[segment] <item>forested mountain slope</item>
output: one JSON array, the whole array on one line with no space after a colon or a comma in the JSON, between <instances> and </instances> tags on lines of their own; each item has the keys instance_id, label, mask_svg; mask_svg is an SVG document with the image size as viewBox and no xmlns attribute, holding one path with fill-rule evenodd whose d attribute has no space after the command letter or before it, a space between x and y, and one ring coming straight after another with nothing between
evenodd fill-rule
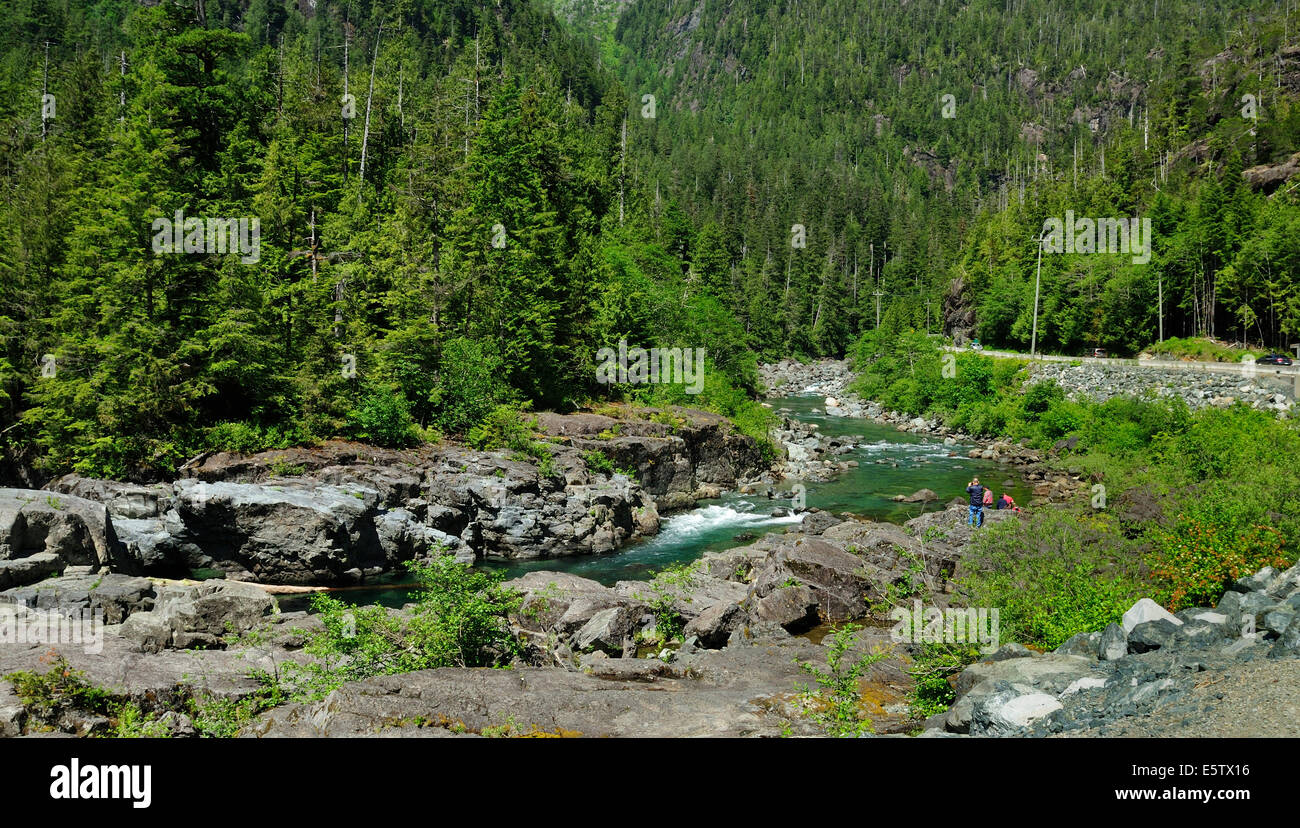
<instances>
[{"instance_id":1,"label":"forested mountain slope","mask_svg":"<svg viewBox=\"0 0 1300 828\"><path fill-rule=\"evenodd\" d=\"M701 400L730 414L745 401L728 389L753 382L753 357L726 311L682 282L689 225L649 216L619 155L626 94L590 48L570 37L547 10L520 0L252 2L135 3L124 0L21 0L0 10L0 192L0 436L12 463L101 475L162 473L203 448L259 449L339 435L396 445L470 429L498 402L565 408L608 389L597 384L593 364L597 348L626 337L633 344L708 347L711 379ZM238 255L213 245L213 220L236 222Z\"/></svg>"},{"instance_id":2,"label":"forested mountain slope","mask_svg":"<svg viewBox=\"0 0 1300 828\"><path fill-rule=\"evenodd\" d=\"M561 13L599 34L633 95L655 94L658 114L634 131L634 165L664 199L675 199L700 224L701 279L721 268L731 278L733 309L765 355L840 353L853 335L876 324L876 301L904 327L976 335L1005 345L1029 345L1036 245L1045 217L1150 217L1156 225L1152 262L1133 266L1128 257L1057 255L1044 262L1041 345L1065 352L1096 344L1131 352L1158 337L1157 293L1163 293L1164 335L1234 335L1277 347L1297 331L1295 189L1277 194L1278 173L1242 177L1243 168L1285 162L1300 142L1300 17L1291 3L1247 2L1002 2L807 0L685 0L626 3L554 0ZM608 49L606 30L614 6L624 7L613 32L619 48ZM791 247L791 225L807 227L807 249Z\"/></svg>"}]
</instances>

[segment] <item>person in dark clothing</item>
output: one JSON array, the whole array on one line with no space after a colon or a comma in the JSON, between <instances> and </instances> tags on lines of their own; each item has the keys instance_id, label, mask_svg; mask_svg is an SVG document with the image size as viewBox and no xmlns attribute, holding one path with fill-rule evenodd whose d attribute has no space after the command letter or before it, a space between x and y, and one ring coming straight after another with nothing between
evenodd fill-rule
<instances>
[{"instance_id":1,"label":"person in dark clothing","mask_svg":"<svg viewBox=\"0 0 1300 828\"><path fill-rule=\"evenodd\" d=\"M969 506L968 525L982 526L984 517L983 510L983 501L985 489L979 482L978 477L974 477L966 490L970 497Z\"/></svg>"}]
</instances>

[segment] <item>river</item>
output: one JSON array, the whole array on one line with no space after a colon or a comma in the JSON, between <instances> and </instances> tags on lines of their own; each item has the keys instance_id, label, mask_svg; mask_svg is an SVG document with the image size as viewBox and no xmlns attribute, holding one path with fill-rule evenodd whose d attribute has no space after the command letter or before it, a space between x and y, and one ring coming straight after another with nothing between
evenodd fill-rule
<instances>
[{"instance_id":1,"label":"river","mask_svg":"<svg viewBox=\"0 0 1300 828\"><path fill-rule=\"evenodd\" d=\"M837 458L842 461L856 460L860 463L830 482L806 482L806 505L834 513L850 512L879 521L902 523L924 512L943 508L955 497L965 497L965 485L976 474L999 495L1006 490L1021 505L1029 500L1030 488L1014 466L965 456L972 445L944 446L940 439L900 431L868 420L827 416L823 410L824 396L810 394L769 400L775 409L817 426L825 436L859 436L852 451ZM782 531L801 522L803 516L772 517L770 512L789 503L733 492L700 503L695 509L666 516L657 535L608 554L523 561L485 561L482 565L514 577L535 570L564 571L610 585L619 580L643 580L665 565L693 561L707 552L744 544L734 538L741 533L763 534ZM409 599L400 579L386 584L332 591L339 597L352 602L400 606ZM911 493L924 487L934 490L940 499L929 504L892 502L892 496ZM280 604L285 610L305 607L305 600L296 596ZM795 480L776 485L777 491L788 490Z\"/></svg>"}]
</instances>

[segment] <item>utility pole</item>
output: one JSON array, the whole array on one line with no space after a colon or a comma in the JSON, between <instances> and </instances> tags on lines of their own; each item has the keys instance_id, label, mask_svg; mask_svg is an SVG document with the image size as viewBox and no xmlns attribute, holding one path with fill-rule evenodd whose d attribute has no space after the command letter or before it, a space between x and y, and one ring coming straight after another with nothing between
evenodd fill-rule
<instances>
[{"instance_id":1,"label":"utility pole","mask_svg":"<svg viewBox=\"0 0 1300 828\"><path fill-rule=\"evenodd\" d=\"M1039 249L1038 256L1037 273L1035 283L1035 290L1032 333L1031 342L1031 358L1036 356L1036 345L1039 301L1041 274L1041 267L1043 247L1043 235L1041 231L1038 240Z\"/></svg>"}]
</instances>

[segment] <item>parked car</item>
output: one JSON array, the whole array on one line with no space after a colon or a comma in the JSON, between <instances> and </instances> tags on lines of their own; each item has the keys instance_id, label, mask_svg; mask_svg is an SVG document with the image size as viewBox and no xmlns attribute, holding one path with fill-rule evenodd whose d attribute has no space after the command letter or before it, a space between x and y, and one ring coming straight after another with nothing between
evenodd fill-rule
<instances>
[{"instance_id":1,"label":"parked car","mask_svg":"<svg viewBox=\"0 0 1300 828\"><path fill-rule=\"evenodd\" d=\"M1088 356L1092 358L1107 358L1109 353L1103 348L1094 348L1089 352Z\"/></svg>"},{"instance_id":2,"label":"parked car","mask_svg":"<svg viewBox=\"0 0 1300 828\"><path fill-rule=\"evenodd\" d=\"M1293 364L1292 359L1284 354L1270 353L1258 359L1256 364L1264 364L1285 366L1289 366Z\"/></svg>"}]
</instances>

